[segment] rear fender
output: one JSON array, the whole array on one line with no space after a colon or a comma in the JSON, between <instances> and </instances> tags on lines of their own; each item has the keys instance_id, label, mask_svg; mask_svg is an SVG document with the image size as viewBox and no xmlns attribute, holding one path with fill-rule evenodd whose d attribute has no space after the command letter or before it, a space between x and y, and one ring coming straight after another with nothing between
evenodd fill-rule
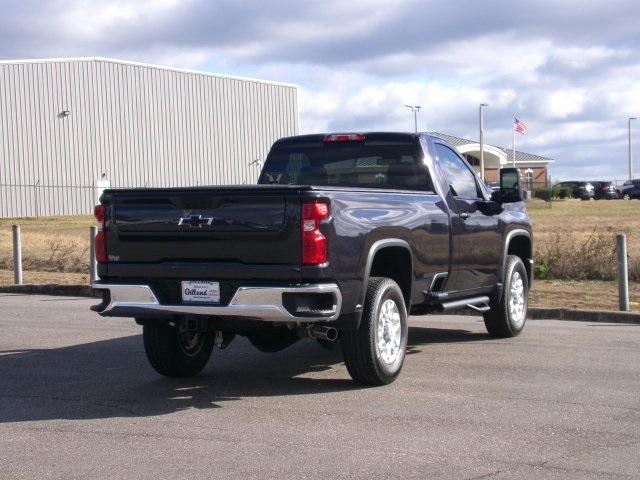
<instances>
[{"instance_id":1,"label":"rear fender","mask_svg":"<svg viewBox=\"0 0 640 480\"><path fill-rule=\"evenodd\" d=\"M394 247L398 247L407 250L411 263L411 279L409 289L409 294L407 299L407 310L410 310L411 296L413 289L413 281L414 263L413 254L410 246L407 241L400 239L393 238L389 239L378 240L372 244L368 252L363 274L363 281L361 291L359 297L359 302L356 306L355 318L356 322L355 328L359 327L363 309L369 280L374 259L377 253L385 248Z\"/></svg>"}]
</instances>

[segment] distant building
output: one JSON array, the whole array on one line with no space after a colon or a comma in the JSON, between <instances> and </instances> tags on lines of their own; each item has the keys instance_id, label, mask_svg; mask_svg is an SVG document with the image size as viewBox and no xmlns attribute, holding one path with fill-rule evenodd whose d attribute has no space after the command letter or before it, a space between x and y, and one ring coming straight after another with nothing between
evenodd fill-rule
<instances>
[{"instance_id":1,"label":"distant building","mask_svg":"<svg viewBox=\"0 0 640 480\"><path fill-rule=\"evenodd\" d=\"M13 61L0 61L0 217L90 214L100 192L106 187L155 187L255 183L267 151L277 138L298 134L297 87L294 85L100 58L80 58Z\"/></svg>"},{"instance_id":2,"label":"distant building","mask_svg":"<svg viewBox=\"0 0 640 480\"><path fill-rule=\"evenodd\" d=\"M539 188L548 186L548 165L555 161L550 158L516 150L516 167L520 168L525 188ZM512 160L513 154L512 149L484 144L485 179L488 182L499 182L499 169L512 166ZM441 133L437 132L430 132L430 134L441 138L452 144L467 160L478 173L480 165L480 144L476 141Z\"/></svg>"}]
</instances>

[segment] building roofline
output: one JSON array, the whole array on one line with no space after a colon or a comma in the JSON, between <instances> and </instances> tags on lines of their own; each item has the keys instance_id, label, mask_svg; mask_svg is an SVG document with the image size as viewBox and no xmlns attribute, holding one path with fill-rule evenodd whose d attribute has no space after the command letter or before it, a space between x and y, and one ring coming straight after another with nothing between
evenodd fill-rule
<instances>
[{"instance_id":1,"label":"building roofline","mask_svg":"<svg viewBox=\"0 0 640 480\"><path fill-rule=\"evenodd\" d=\"M151 68L188 74L200 75L228 79L257 83L281 86L298 89L299 87L297 84L246 77L208 72L197 70L174 67L124 60L101 57L80 57L58 58L30 59L6 60L0 60L0 65L40 63L57 63L88 62L92 61L99 62L106 62L125 65Z\"/></svg>"},{"instance_id":2,"label":"building roofline","mask_svg":"<svg viewBox=\"0 0 640 480\"><path fill-rule=\"evenodd\" d=\"M555 160L551 159L547 160L520 160L516 159L516 164L527 164L531 163L532 164L540 164L555 163ZM506 162L509 163L513 163L510 161Z\"/></svg>"},{"instance_id":3,"label":"building roofline","mask_svg":"<svg viewBox=\"0 0 640 480\"><path fill-rule=\"evenodd\" d=\"M461 146L470 145L479 145L479 142L461 137L440 132L431 131L426 133L448 141L457 148ZM555 163L554 159L540 155L522 151L520 150L516 150L516 157L518 153L525 156L535 157L535 159L525 160L520 160L516 159L516 163ZM512 163L512 158L513 154L511 148L498 146L496 145L486 143L483 145L499 149L504 153L507 159L507 164ZM463 141L466 143L458 143Z\"/></svg>"}]
</instances>

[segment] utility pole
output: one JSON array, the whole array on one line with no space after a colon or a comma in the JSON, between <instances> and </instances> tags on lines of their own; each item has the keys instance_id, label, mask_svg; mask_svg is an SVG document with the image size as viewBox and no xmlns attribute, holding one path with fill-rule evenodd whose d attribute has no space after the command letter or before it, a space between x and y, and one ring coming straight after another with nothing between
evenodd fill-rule
<instances>
[{"instance_id":1,"label":"utility pole","mask_svg":"<svg viewBox=\"0 0 640 480\"><path fill-rule=\"evenodd\" d=\"M480 173L482 181L486 180L485 179L484 150L484 133L483 108L489 105L485 103L480 103L479 108L479 119L480 153Z\"/></svg>"},{"instance_id":2,"label":"utility pole","mask_svg":"<svg viewBox=\"0 0 640 480\"><path fill-rule=\"evenodd\" d=\"M633 161L632 142L632 138L631 121L637 119L634 117L629 117L628 120L628 148L629 176L629 180L633 180L634 175L633 166Z\"/></svg>"},{"instance_id":3,"label":"utility pole","mask_svg":"<svg viewBox=\"0 0 640 480\"><path fill-rule=\"evenodd\" d=\"M422 108L418 105L405 105L405 107L409 108L414 114L414 123L415 133L418 133L417 119L417 115L418 111Z\"/></svg>"}]
</instances>

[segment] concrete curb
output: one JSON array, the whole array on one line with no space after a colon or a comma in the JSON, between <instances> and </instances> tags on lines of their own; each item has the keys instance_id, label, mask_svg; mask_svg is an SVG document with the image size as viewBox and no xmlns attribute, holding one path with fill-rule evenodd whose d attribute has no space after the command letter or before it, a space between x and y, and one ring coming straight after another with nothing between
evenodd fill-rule
<instances>
[{"instance_id":1,"label":"concrete curb","mask_svg":"<svg viewBox=\"0 0 640 480\"><path fill-rule=\"evenodd\" d=\"M600 322L607 323L617 323L640 324L640 313L636 312L609 311L599 310L584 310L557 308L538 308L532 307L528 309L528 314L527 318L532 319L549 319L575 321Z\"/></svg>"},{"instance_id":2,"label":"concrete curb","mask_svg":"<svg viewBox=\"0 0 640 480\"><path fill-rule=\"evenodd\" d=\"M580 310L557 308L547 308L529 307L528 312L528 319L542 319L576 321L611 323L640 324L640 312L629 312L594 310ZM65 296L90 297L99 297L89 285L29 284L27 285L16 285L0 286L0 293L33 294ZM467 309L455 313L464 315L479 315L475 311Z\"/></svg>"},{"instance_id":3,"label":"concrete curb","mask_svg":"<svg viewBox=\"0 0 640 480\"><path fill-rule=\"evenodd\" d=\"M33 294L61 296L92 297L97 297L93 290L89 285L75 284L26 284L24 285L12 285L0 286L0 293Z\"/></svg>"},{"instance_id":4,"label":"concrete curb","mask_svg":"<svg viewBox=\"0 0 640 480\"><path fill-rule=\"evenodd\" d=\"M640 324L640 312L628 312L597 310L582 310L574 309L552 308L528 307L527 319L538 320L556 320L608 323ZM462 309L451 314L477 316L481 314L471 309Z\"/></svg>"}]
</instances>

